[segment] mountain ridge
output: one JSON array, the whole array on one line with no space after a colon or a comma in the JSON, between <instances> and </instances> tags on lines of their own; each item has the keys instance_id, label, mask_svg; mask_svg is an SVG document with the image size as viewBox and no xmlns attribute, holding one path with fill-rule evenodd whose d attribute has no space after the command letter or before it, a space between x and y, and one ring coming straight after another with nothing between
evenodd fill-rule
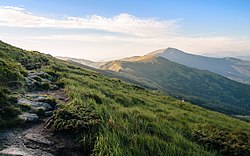
<instances>
[{"instance_id":1,"label":"mountain ridge","mask_svg":"<svg viewBox=\"0 0 250 156\"><path fill-rule=\"evenodd\" d=\"M241 60L240 58L228 57L219 58L215 57L205 56L187 53L176 48L168 47L169 48L161 49L157 50L144 55L145 57L150 55L153 56L160 56L170 60L187 66L192 67L203 70L207 70L218 74L231 79L235 81L247 84L250 84L250 61L246 60ZM107 63L113 61L100 62L96 62L84 59L79 59L67 57L62 57L61 59L74 61L75 62L82 63L82 64L96 68L99 68ZM137 59L141 59L142 56L131 56L133 57L121 58L123 59L113 60L114 61L132 61ZM189 58L191 57L196 57L195 59ZM172 56L175 55L177 54L180 56Z\"/></svg>"},{"instance_id":2,"label":"mountain ridge","mask_svg":"<svg viewBox=\"0 0 250 156\"><path fill-rule=\"evenodd\" d=\"M154 51L143 56L136 56L118 60L110 61L99 66L100 69L110 71L107 75L112 75L128 82L132 82L138 85L155 90L162 91L172 96L179 98L183 98L194 103L210 109L226 113L230 113L235 112L232 114L239 115L236 113L245 112L242 114L249 114L248 110L241 110L244 106L236 100L248 99L237 95L238 94L232 90L240 90L243 88L248 88L247 85L242 85L233 81L229 81L228 79L242 82L242 76L238 74L238 72L247 73L243 67L246 66L241 60L233 58L216 58L206 57L186 53L175 48L167 48ZM215 63L218 68L213 73L205 67L211 66ZM227 98L232 100L227 101L221 97L218 97L222 91L227 93ZM196 58L196 62L192 65L179 61L184 59L189 63L194 57ZM193 75L193 79L200 78L193 84L190 83L190 75ZM211 98L215 98L214 102L204 94L212 94ZM230 106L230 111L222 109L229 109L225 107L230 103L234 106ZM238 111L234 110L234 108L237 104L241 105ZM195 65L198 61L202 67L198 68ZM245 105L249 105L249 102L243 100ZM169 77L167 72L171 73L173 77ZM205 63L208 59L210 61L209 65ZM163 77L158 77L160 72ZM193 86L204 86L199 88ZM231 66L236 63L238 66ZM225 72L221 74L221 69ZM226 84L230 86L228 90ZM191 88L188 93L187 88ZM206 105L209 100L210 105ZM136 68L139 64L140 69ZM206 89L209 86L208 93ZM244 95L248 97L249 93ZM165 65L165 67L161 67L161 65ZM216 75L220 72L220 76ZM248 74L244 76L247 78ZM178 84L175 83L179 80Z\"/></svg>"},{"instance_id":3,"label":"mountain ridge","mask_svg":"<svg viewBox=\"0 0 250 156\"><path fill-rule=\"evenodd\" d=\"M173 62L162 57L151 56L143 56L142 55L141 59L137 59L132 61L118 61L110 62L101 67L102 69L107 70L115 71L124 77L132 80L143 86L145 85L154 86L153 88L157 88L161 91L163 91L172 96L176 97L183 98L194 103L202 106L208 108L225 113L234 112L244 112L249 115L250 113L247 109L243 110L244 107L248 108L250 106L247 98L250 94L250 90L249 86L236 82L224 77L214 73L205 70L201 70L189 67ZM236 108L239 103L234 98L240 100L244 99L244 96L240 96L232 90L244 90L244 95L246 96L244 104L240 106L239 111L236 111ZM223 92L228 94L223 95L232 100L227 100L220 97L220 93L224 93ZM114 70L114 66L119 67L119 70ZM148 57L151 59L148 61ZM146 57L146 61L144 60Z\"/></svg>"},{"instance_id":4,"label":"mountain ridge","mask_svg":"<svg viewBox=\"0 0 250 156\"><path fill-rule=\"evenodd\" d=\"M167 59L175 62L181 64L191 67L203 70L207 70L218 74L240 82L250 84L250 61L245 61L235 58L225 57L227 58L217 58L209 57L187 53L174 48L167 48L166 50L161 52L162 53L149 53L149 55L161 56Z\"/></svg>"}]
</instances>

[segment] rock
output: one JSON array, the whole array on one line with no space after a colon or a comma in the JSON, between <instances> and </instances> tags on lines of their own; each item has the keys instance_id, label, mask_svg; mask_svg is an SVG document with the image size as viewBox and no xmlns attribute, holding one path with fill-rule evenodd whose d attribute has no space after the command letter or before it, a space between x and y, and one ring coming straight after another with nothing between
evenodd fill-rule
<instances>
[{"instance_id":1,"label":"rock","mask_svg":"<svg viewBox=\"0 0 250 156\"><path fill-rule=\"evenodd\" d=\"M26 84L29 90L32 91L38 91L49 90L53 90L58 88L57 85L54 84L54 82L51 82L53 78L48 74L44 72L30 72L26 78Z\"/></svg>"},{"instance_id":2,"label":"rock","mask_svg":"<svg viewBox=\"0 0 250 156\"><path fill-rule=\"evenodd\" d=\"M20 99L18 99L18 104L28 104L32 107L42 107L47 111L48 110L52 110L52 106L49 104L44 102L40 102L32 101L22 98Z\"/></svg>"},{"instance_id":3,"label":"rock","mask_svg":"<svg viewBox=\"0 0 250 156\"><path fill-rule=\"evenodd\" d=\"M51 76L50 75L46 73L41 71L42 72L30 72L28 76L28 77L37 76L38 76L44 79L49 79Z\"/></svg>"},{"instance_id":4,"label":"rock","mask_svg":"<svg viewBox=\"0 0 250 156\"><path fill-rule=\"evenodd\" d=\"M31 99L33 100L31 101L39 102L43 102L47 103L51 105L56 105L56 99L51 95L44 95L40 94L42 95L32 94L28 94L25 96L28 96L30 100Z\"/></svg>"},{"instance_id":5,"label":"rock","mask_svg":"<svg viewBox=\"0 0 250 156\"><path fill-rule=\"evenodd\" d=\"M40 134L28 133L30 134L26 134L24 137L26 140L26 145L29 141L32 145L37 144L50 146L54 144L53 142L48 139L47 139L43 136Z\"/></svg>"},{"instance_id":6,"label":"rock","mask_svg":"<svg viewBox=\"0 0 250 156\"><path fill-rule=\"evenodd\" d=\"M37 114L31 113L24 113L18 116L18 117L23 120L29 122L35 122L39 121L39 118Z\"/></svg>"},{"instance_id":7,"label":"rock","mask_svg":"<svg viewBox=\"0 0 250 156\"><path fill-rule=\"evenodd\" d=\"M43 79L39 76L35 75L34 76L30 76L29 79L33 79L39 82L42 82Z\"/></svg>"},{"instance_id":8,"label":"rock","mask_svg":"<svg viewBox=\"0 0 250 156\"><path fill-rule=\"evenodd\" d=\"M23 150L23 149L15 147L10 147L5 149L1 151L0 150L0 155L4 155L15 156L32 156L32 155Z\"/></svg>"},{"instance_id":9,"label":"rock","mask_svg":"<svg viewBox=\"0 0 250 156\"><path fill-rule=\"evenodd\" d=\"M46 113L45 111L45 116L48 117L53 115L53 111L47 111Z\"/></svg>"},{"instance_id":10,"label":"rock","mask_svg":"<svg viewBox=\"0 0 250 156\"><path fill-rule=\"evenodd\" d=\"M44 101L39 101L47 98L47 95L38 94L34 93L30 93L25 95L27 96L25 97L29 97L27 98L31 100L31 101L42 102Z\"/></svg>"},{"instance_id":11,"label":"rock","mask_svg":"<svg viewBox=\"0 0 250 156\"><path fill-rule=\"evenodd\" d=\"M19 147L11 146L7 148L2 150L1 152L0 150L0 155L9 156L53 156L53 155L45 151L37 149L33 149L24 147Z\"/></svg>"},{"instance_id":12,"label":"rock","mask_svg":"<svg viewBox=\"0 0 250 156\"><path fill-rule=\"evenodd\" d=\"M42 102L47 103L53 108L56 106L57 102L55 98L51 96L47 96L49 97L46 97L38 99L37 103L38 102Z\"/></svg>"},{"instance_id":13,"label":"rock","mask_svg":"<svg viewBox=\"0 0 250 156\"><path fill-rule=\"evenodd\" d=\"M31 105L35 107L41 107L45 108L46 112L48 110L52 110L52 106L47 103L41 102L32 102Z\"/></svg>"}]
</instances>

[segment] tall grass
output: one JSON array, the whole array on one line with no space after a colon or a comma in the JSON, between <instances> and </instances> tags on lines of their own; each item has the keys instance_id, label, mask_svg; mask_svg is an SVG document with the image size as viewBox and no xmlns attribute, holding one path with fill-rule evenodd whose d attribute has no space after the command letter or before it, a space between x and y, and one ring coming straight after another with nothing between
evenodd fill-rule
<instances>
[{"instance_id":1,"label":"tall grass","mask_svg":"<svg viewBox=\"0 0 250 156\"><path fill-rule=\"evenodd\" d=\"M79 134L79 127L74 127L75 132L80 136L85 133L85 135L80 142L85 146L90 147L87 154L98 155L114 155L118 156L133 155L213 155L225 154L226 155L249 155L250 144L247 140L242 146L242 133L247 137L249 137L250 124L246 123L215 112L209 111L189 103L185 103L170 97L148 91L120 81L106 77L97 73L86 70L73 68L70 66L64 66L59 74L64 76L59 80L65 85L65 89L70 98L68 105L71 107L63 107L62 109L67 111L72 109L76 110L72 113L87 119L89 115L83 113L84 111L80 108L87 108L95 112L95 117L90 120L94 119L93 125L87 125L87 130L81 129ZM220 132L226 132L229 139L221 143L221 139L225 138L224 136L216 135ZM218 142L226 146L214 147ZM55 126L55 130L62 130L65 129L62 127L58 129ZM61 120L61 117L55 117L55 120ZM229 136L234 135L233 139ZM211 135L202 135L209 134L211 131ZM67 123L65 127L67 131ZM206 126L206 128L198 128ZM86 135L86 132L91 133Z\"/></svg>"}]
</instances>

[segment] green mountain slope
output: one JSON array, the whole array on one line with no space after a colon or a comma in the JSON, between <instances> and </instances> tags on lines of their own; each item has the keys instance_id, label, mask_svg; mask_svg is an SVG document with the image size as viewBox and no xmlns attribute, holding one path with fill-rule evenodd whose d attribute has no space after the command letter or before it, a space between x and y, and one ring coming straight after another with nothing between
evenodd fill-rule
<instances>
[{"instance_id":1,"label":"green mountain slope","mask_svg":"<svg viewBox=\"0 0 250 156\"><path fill-rule=\"evenodd\" d=\"M121 81L117 79L107 77L96 72L76 66L70 63L58 60L50 56L31 51L25 51L7 44L0 42L0 54L2 63L0 64L1 74L10 72L11 74L0 77L1 87L10 90L6 93L1 90L0 103L1 112L0 117L2 123L7 120L10 121L3 112L11 107L16 109L14 102L9 99L15 94L21 94L26 92L24 76L28 71L44 71L57 77L56 83L61 85L69 98L66 104L58 105L54 114L47 126L54 132L64 137L65 133L77 136L79 143L83 148L82 155L113 155L117 156L140 155L175 155L179 156L194 155L210 156L215 155L250 155L250 124L219 113L213 112L199 107L186 102L182 102L173 98L152 92ZM10 83L5 82L7 76ZM15 119L15 114L12 114L12 118ZM4 106L8 103L8 107Z\"/></svg>"},{"instance_id":2,"label":"green mountain slope","mask_svg":"<svg viewBox=\"0 0 250 156\"><path fill-rule=\"evenodd\" d=\"M223 77L205 70L200 70L181 65L163 58L148 55L148 56L141 57L128 62L124 61L119 61L109 62L101 68L108 70L116 71L122 76L128 79L130 79L136 82L140 85L161 90L172 96L185 99L201 106L207 108L221 112L231 114L250 114L250 86L235 82Z\"/></svg>"},{"instance_id":3,"label":"green mountain slope","mask_svg":"<svg viewBox=\"0 0 250 156\"><path fill-rule=\"evenodd\" d=\"M240 59L232 58L218 58L208 57L186 53L177 49L171 48L167 48L150 53L147 55L159 56L163 57L174 62L191 67L203 70L207 70L213 72L231 79L240 82L248 84L250 84L250 61L238 60Z\"/></svg>"}]
</instances>

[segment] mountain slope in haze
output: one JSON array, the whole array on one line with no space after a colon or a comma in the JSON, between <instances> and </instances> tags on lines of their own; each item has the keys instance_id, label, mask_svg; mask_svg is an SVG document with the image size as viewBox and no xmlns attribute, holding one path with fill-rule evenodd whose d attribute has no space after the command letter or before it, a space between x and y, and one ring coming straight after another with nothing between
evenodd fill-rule
<instances>
[{"instance_id":1,"label":"mountain slope in haze","mask_svg":"<svg viewBox=\"0 0 250 156\"><path fill-rule=\"evenodd\" d=\"M58 56L56 58L67 61L71 61L83 64L84 65L86 65L92 67L97 68L102 65L106 63L107 62L96 62L85 59L80 59L68 57L64 57Z\"/></svg>"},{"instance_id":2,"label":"mountain slope in haze","mask_svg":"<svg viewBox=\"0 0 250 156\"><path fill-rule=\"evenodd\" d=\"M204 70L200 70L182 65L168 60L164 58L151 55L147 55L128 61L113 61L106 64L102 66L102 69L115 71L125 78L130 79L140 85L145 86L163 91L168 94L179 98L183 98L194 103L206 108L229 114L250 114L250 86L234 81L214 73Z\"/></svg>"},{"instance_id":3,"label":"mountain slope in haze","mask_svg":"<svg viewBox=\"0 0 250 156\"><path fill-rule=\"evenodd\" d=\"M250 124L230 117L226 115L204 109L186 102L182 102L171 97L149 91L121 81L117 79L108 77L96 72L75 65L37 52L22 50L0 41L0 110L0 128L2 128L2 122L9 123L10 119L17 115L18 106L15 101L10 98L14 95L21 95L27 92L24 77L28 72L46 72L56 78L55 83L61 86L64 93L68 98L66 103L57 105L53 115L47 123L44 133L48 129L60 138L68 138L69 135L73 135L77 140L78 149L72 149L72 147L63 147L60 152L61 155L75 155L66 150L76 151L81 152L81 155L112 155L116 156L149 155L176 155L180 156L189 155L217 156L224 155L248 156L250 153ZM6 116L6 112L12 112L11 117ZM15 126L20 126L17 122Z\"/></svg>"},{"instance_id":4,"label":"mountain slope in haze","mask_svg":"<svg viewBox=\"0 0 250 156\"><path fill-rule=\"evenodd\" d=\"M211 53L203 53L202 56L211 57L221 58L230 57L239 59L243 60L247 60L250 61L250 51L219 51L221 52Z\"/></svg>"},{"instance_id":5,"label":"mountain slope in haze","mask_svg":"<svg viewBox=\"0 0 250 156\"><path fill-rule=\"evenodd\" d=\"M238 59L250 61L250 55L246 55L244 56L237 56L234 58L238 58Z\"/></svg>"},{"instance_id":6,"label":"mountain slope in haze","mask_svg":"<svg viewBox=\"0 0 250 156\"><path fill-rule=\"evenodd\" d=\"M189 54L174 48L169 48L167 49L159 50L151 53L147 55L149 55L160 56L177 63L191 67L203 70L207 70L221 75L229 78L236 81L244 83L250 84L250 61L245 61L233 58L218 58L208 57L197 55Z\"/></svg>"}]
</instances>

